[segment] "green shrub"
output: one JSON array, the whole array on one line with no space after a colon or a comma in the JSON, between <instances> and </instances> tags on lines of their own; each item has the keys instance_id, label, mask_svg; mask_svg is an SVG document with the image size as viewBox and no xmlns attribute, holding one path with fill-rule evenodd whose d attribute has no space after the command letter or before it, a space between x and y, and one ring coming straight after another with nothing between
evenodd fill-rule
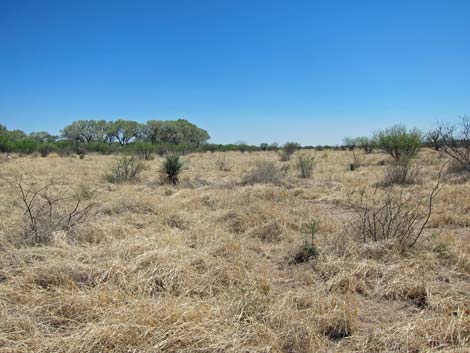
<instances>
[{"instance_id":1,"label":"green shrub","mask_svg":"<svg viewBox=\"0 0 470 353\"><path fill-rule=\"evenodd\" d=\"M409 160L415 157L419 149L422 145L422 134L419 130L415 129L408 131L404 125L397 125L378 132L374 135L377 142L377 146L392 157L396 161L403 159Z\"/></svg>"},{"instance_id":2,"label":"green shrub","mask_svg":"<svg viewBox=\"0 0 470 353\"><path fill-rule=\"evenodd\" d=\"M166 156L166 157L161 170L162 174L168 183L176 186L179 182L179 177L182 171L183 171L184 163L181 159L179 155L174 154Z\"/></svg>"},{"instance_id":3,"label":"green shrub","mask_svg":"<svg viewBox=\"0 0 470 353\"><path fill-rule=\"evenodd\" d=\"M37 150L40 154L43 157L47 157L50 153L54 151L55 147L55 145L51 143L43 143L38 146Z\"/></svg>"},{"instance_id":4,"label":"green shrub","mask_svg":"<svg viewBox=\"0 0 470 353\"><path fill-rule=\"evenodd\" d=\"M148 160L146 161L153 159L154 146L152 144L148 143L136 142L131 147L133 151L137 156L140 160Z\"/></svg>"},{"instance_id":5,"label":"green shrub","mask_svg":"<svg viewBox=\"0 0 470 353\"><path fill-rule=\"evenodd\" d=\"M109 172L106 176L107 180L112 183L117 183L134 182L138 180L141 172L145 169L145 164L134 157L122 156L116 163L116 164L111 167Z\"/></svg>"},{"instance_id":6,"label":"green shrub","mask_svg":"<svg viewBox=\"0 0 470 353\"><path fill-rule=\"evenodd\" d=\"M356 139L356 143L359 148L363 149L364 152L368 154L372 153L374 149L376 146L376 142L374 138L368 138L370 137L362 136L364 137L359 137Z\"/></svg>"},{"instance_id":7,"label":"green shrub","mask_svg":"<svg viewBox=\"0 0 470 353\"><path fill-rule=\"evenodd\" d=\"M317 232L319 223L317 220L313 220L311 223L304 225L303 230L302 228L303 242L299 248L294 255L294 259L293 259L295 263L300 263L307 262L318 257L319 253L314 241L315 236Z\"/></svg>"},{"instance_id":8,"label":"green shrub","mask_svg":"<svg viewBox=\"0 0 470 353\"><path fill-rule=\"evenodd\" d=\"M316 160L313 156L301 155L298 158L298 166L300 173L300 177L305 178L310 178L316 164Z\"/></svg>"}]
</instances>

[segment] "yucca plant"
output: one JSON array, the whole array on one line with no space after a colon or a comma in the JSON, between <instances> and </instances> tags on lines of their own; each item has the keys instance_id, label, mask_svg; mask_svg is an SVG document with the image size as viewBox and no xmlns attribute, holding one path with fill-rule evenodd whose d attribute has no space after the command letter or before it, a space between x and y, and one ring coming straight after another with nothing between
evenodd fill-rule
<instances>
[{"instance_id":1,"label":"yucca plant","mask_svg":"<svg viewBox=\"0 0 470 353\"><path fill-rule=\"evenodd\" d=\"M162 173L168 183L176 186L179 182L179 176L183 170L184 164L179 155L174 154L166 156L164 163L162 167Z\"/></svg>"}]
</instances>

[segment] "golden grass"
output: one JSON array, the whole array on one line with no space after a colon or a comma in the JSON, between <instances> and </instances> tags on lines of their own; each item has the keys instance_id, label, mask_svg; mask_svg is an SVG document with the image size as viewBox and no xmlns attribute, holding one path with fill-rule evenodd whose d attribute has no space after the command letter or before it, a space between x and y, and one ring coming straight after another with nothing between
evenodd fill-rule
<instances>
[{"instance_id":1,"label":"golden grass","mask_svg":"<svg viewBox=\"0 0 470 353\"><path fill-rule=\"evenodd\" d=\"M288 174L280 185L242 185L243 176L260 158L278 162L278 156L271 152L227 153L225 159L230 168L218 168L215 162L222 154L194 154L184 157L189 162L178 187L162 185L159 174L162 158L149 162L138 183L113 185L106 182L104 175L116 157L91 155L82 160L70 157L16 158L0 165L2 177L45 180L53 176L64 178L72 185L87 184L99 187L98 207L72 235L57 232L48 246L32 246L22 243L23 218L15 191L3 182L0 187L0 352L442 352L469 352L470 347L470 181L452 175L436 200L433 216L422 238L409 252L400 253L381 243L362 244L352 232L353 211L348 206L354 191L364 187L372 190L387 168L379 163L386 156L378 153L360 156L362 166L356 171L347 171L354 158L349 151L308 152L318 160L311 179L299 178L293 157ZM419 183L404 187L405 192L416 197L425 197L435 184L438 171L445 159L428 149L420 154L421 175ZM315 262L292 264L292 255L302 242L301 225L319 219L319 230L315 242L320 253Z\"/></svg>"}]
</instances>

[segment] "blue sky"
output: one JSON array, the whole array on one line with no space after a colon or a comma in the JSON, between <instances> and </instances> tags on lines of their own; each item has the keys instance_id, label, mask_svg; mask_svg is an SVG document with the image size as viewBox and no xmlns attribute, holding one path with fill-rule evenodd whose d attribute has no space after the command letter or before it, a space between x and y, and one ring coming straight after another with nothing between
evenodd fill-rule
<instances>
[{"instance_id":1,"label":"blue sky","mask_svg":"<svg viewBox=\"0 0 470 353\"><path fill-rule=\"evenodd\" d=\"M66 124L79 119L129 119L138 121L185 118L208 130L214 143L228 143L242 140L251 143L294 140L306 144L336 144L345 136L363 135L398 122L427 129L439 120L457 120L459 115L470 114L470 0L299 1L217 0L118 1L45 1L0 0L0 122L11 129L21 129L27 132L45 130L56 133Z\"/></svg>"}]
</instances>

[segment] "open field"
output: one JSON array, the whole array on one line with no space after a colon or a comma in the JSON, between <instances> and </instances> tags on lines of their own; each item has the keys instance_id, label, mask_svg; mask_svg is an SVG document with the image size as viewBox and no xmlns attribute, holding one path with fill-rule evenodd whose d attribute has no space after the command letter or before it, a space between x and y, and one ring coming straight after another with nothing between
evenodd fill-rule
<instances>
[{"instance_id":1,"label":"open field","mask_svg":"<svg viewBox=\"0 0 470 353\"><path fill-rule=\"evenodd\" d=\"M97 187L96 205L73 232L55 232L47 245L35 246L24 242L24 214L18 203L18 190L3 179L0 184L0 352L446 352L470 352L470 179L445 173L443 188L435 199L431 219L415 246L403 253L384 242L363 243L355 228L357 215L351 204L357 201L357 191L364 188L370 196L387 166L385 153L360 154L361 167L354 171L347 170L353 158L350 151L301 151L316 156L317 164L310 179L299 178L295 156L288 162L281 162L275 152L226 153L227 170L219 170L214 163L222 153L191 154L183 158L188 161L179 186L162 185L159 171L164 158L145 162L147 167L137 183L111 184L104 177L116 156L89 155L84 159L51 155L46 158L19 157L0 163L0 175L7 180L37 180L39 184L55 176L74 188L82 184ZM419 153L420 173L417 184L393 187L393 191L418 199L427 197L436 183L439 171L446 158L426 148ZM244 174L261 158L291 166L279 184L242 185ZM304 241L302 228L313 220L320 222L314 242L319 254L308 262L294 263L294 255ZM379 187L376 198L386 190Z\"/></svg>"}]
</instances>

